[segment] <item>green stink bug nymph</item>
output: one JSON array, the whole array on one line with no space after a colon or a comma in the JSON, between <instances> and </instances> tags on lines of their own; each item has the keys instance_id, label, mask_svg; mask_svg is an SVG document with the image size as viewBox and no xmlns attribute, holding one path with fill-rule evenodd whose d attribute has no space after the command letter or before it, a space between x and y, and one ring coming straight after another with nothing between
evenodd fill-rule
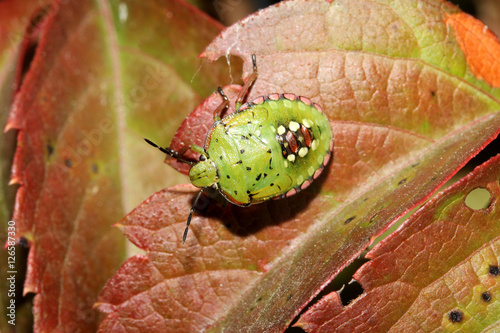
<instances>
[{"instance_id":1,"label":"green stink bug nymph","mask_svg":"<svg viewBox=\"0 0 500 333\"><path fill-rule=\"evenodd\" d=\"M192 184L202 189L197 196L189 214L183 237L184 244L194 208L204 188L212 188L218 190L227 200L236 205L245 206L273 199L288 197L306 188L316 179L327 164L332 153L333 145L332 130L328 119L320 107L307 98L288 93L264 95L242 105L243 97L257 77L256 55L252 55L253 74L247 81L238 95L235 105L235 112L221 119L220 115L229 106L229 100L219 86L218 91L224 100L214 112L213 124L207 135L203 148L196 145L185 146L179 151L160 147L149 140L144 139L151 145L159 149L166 154L180 161L191 165L189 176ZM198 162L186 160L182 155L189 149L201 154Z\"/></svg>"}]
</instances>

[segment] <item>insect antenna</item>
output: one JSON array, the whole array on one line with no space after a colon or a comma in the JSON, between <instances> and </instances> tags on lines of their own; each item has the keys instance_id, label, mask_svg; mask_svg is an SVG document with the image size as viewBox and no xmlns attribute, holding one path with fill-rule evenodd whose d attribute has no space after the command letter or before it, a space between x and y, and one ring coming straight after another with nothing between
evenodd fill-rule
<instances>
[{"instance_id":1,"label":"insect antenna","mask_svg":"<svg viewBox=\"0 0 500 333\"><path fill-rule=\"evenodd\" d=\"M144 138L145 141L152 146L158 149L164 153L182 162L190 165L194 165L196 163L195 162L184 159L178 151L175 151L167 147L164 148L159 146L155 143L148 139ZM181 149L183 152L189 148L190 147L186 147L186 149Z\"/></svg>"},{"instance_id":2,"label":"insect antenna","mask_svg":"<svg viewBox=\"0 0 500 333\"><path fill-rule=\"evenodd\" d=\"M196 208L197 203L201 196L203 192L203 190L201 190L196 197L192 207L191 207L189 215L187 221L186 227L184 232L183 237L182 243L184 244L186 239L193 213L195 206Z\"/></svg>"}]
</instances>

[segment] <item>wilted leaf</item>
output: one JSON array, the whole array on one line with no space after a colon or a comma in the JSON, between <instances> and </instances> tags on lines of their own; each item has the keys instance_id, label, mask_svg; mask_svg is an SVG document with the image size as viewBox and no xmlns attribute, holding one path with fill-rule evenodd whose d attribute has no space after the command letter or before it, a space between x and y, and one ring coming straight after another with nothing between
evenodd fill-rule
<instances>
[{"instance_id":1,"label":"wilted leaf","mask_svg":"<svg viewBox=\"0 0 500 333\"><path fill-rule=\"evenodd\" d=\"M466 71L465 58L444 21L445 15L459 12L456 8L439 1L418 1L418 11L413 2L403 0L389 4L382 1L297 1L284 2L255 14L226 30L205 50L204 55L212 60L229 53L243 57L248 74L251 68L250 54L256 54L259 76L248 98L275 93L290 92L307 96L321 105L332 121L335 143L332 162L322 175L310 188L289 199L269 202L246 208L218 205L215 200L204 200L192 222L185 246L181 244L181 237L193 198L193 187L176 187L159 192L142 203L121 222L120 226L132 241L147 252L147 256L130 259L106 286L100 299L100 308L109 314L100 329L163 331L283 331L301 309L341 270L361 252L396 219L426 199L455 172L497 135L500 128L499 90L491 88ZM200 116L206 117L208 124L195 126L209 128L217 95L213 95L185 123L196 124ZM203 142L203 133L193 133L189 124L176 134L175 143ZM145 271L152 279L138 279Z\"/></svg>"},{"instance_id":2,"label":"wilted leaf","mask_svg":"<svg viewBox=\"0 0 500 333\"><path fill-rule=\"evenodd\" d=\"M364 294L347 306L343 307L336 292L329 294L305 313L296 324L309 332L328 332L334 326L337 332L388 332L447 331L482 332L499 324L500 309L497 297L500 291L499 265L500 261L500 212L498 208L500 168L500 155L497 155L465 178L425 204L395 232L369 252L366 257L371 260L357 271L353 278L364 287ZM465 202L474 189L486 189L491 197L485 208L473 209Z\"/></svg>"},{"instance_id":3,"label":"wilted leaf","mask_svg":"<svg viewBox=\"0 0 500 333\"><path fill-rule=\"evenodd\" d=\"M215 82L228 81L226 63L220 62L218 66L205 66L195 59L204 46L221 30L221 26L193 8L178 1L53 1L33 62L11 111L8 128L20 129L12 177L20 185L14 215L18 236L25 235L32 245L25 292L34 292L35 331L95 331L99 321L98 312L92 308L98 292L124 258L124 237L111 225L118 221L140 201L169 182L174 185L178 180L174 177L169 178L163 166L148 168L152 158L161 160L160 156L143 142L142 137L150 135L168 142L178 124L213 88Z\"/></svg>"}]
</instances>

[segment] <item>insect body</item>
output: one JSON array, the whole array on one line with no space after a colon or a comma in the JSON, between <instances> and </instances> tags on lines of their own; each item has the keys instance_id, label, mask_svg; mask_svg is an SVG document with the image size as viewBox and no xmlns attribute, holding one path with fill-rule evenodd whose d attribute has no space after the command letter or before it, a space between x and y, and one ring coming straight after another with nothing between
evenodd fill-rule
<instances>
[{"instance_id":1,"label":"insect body","mask_svg":"<svg viewBox=\"0 0 500 333\"><path fill-rule=\"evenodd\" d=\"M261 202L290 196L309 186L313 179L317 178L329 160L333 146L332 130L329 121L319 106L308 99L291 94L273 94L257 98L251 102L241 105L244 95L257 76L255 57L253 55L254 72L241 91L236 102L236 112L221 119L220 114L230 103L220 87L219 92L225 101L214 111L214 122L208 134L203 148L195 145L187 146L177 152L167 148L162 148L146 139L147 142L169 155L191 165L189 176L192 183L197 187L217 189L227 200L237 205L244 206ZM187 161L181 156L188 148L201 154L199 162ZM183 241L186 237L193 210L192 208L189 215ZM201 190L196 200L201 196Z\"/></svg>"}]
</instances>

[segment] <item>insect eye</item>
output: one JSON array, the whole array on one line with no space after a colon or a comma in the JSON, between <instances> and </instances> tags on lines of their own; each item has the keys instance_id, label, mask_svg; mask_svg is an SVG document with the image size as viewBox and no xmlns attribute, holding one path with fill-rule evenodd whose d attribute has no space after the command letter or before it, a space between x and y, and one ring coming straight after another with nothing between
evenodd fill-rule
<instances>
[{"instance_id":1,"label":"insect eye","mask_svg":"<svg viewBox=\"0 0 500 333\"><path fill-rule=\"evenodd\" d=\"M203 155L200 155L199 161L200 160L201 161L205 161L206 159L207 158Z\"/></svg>"}]
</instances>

